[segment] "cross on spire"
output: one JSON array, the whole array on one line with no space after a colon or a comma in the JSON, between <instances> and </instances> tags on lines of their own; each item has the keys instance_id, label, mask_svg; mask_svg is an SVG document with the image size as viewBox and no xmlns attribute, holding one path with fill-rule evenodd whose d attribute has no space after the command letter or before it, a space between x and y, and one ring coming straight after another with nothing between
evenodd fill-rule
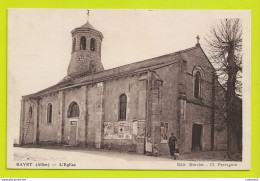
<instances>
[{"instance_id":1,"label":"cross on spire","mask_svg":"<svg viewBox=\"0 0 260 181\"><path fill-rule=\"evenodd\" d=\"M197 38L197 44L199 44L200 36L199 38L199 34L196 38Z\"/></svg>"},{"instance_id":2,"label":"cross on spire","mask_svg":"<svg viewBox=\"0 0 260 181\"><path fill-rule=\"evenodd\" d=\"M87 19L89 22L89 11L91 10L87 10Z\"/></svg>"},{"instance_id":3,"label":"cross on spire","mask_svg":"<svg viewBox=\"0 0 260 181\"><path fill-rule=\"evenodd\" d=\"M199 35L196 37L197 41L196 47L200 47L200 43L199 42L200 38Z\"/></svg>"}]
</instances>

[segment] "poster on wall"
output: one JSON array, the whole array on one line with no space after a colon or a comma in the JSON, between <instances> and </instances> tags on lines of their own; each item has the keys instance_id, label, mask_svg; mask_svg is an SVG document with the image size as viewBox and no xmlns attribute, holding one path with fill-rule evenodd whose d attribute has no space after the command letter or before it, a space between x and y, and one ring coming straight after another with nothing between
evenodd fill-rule
<instances>
[{"instance_id":1,"label":"poster on wall","mask_svg":"<svg viewBox=\"0 0 260 181\"><path fill-rule=\"evenodd\" d=\"M137 135L138 127L138 120L133 120L132 123L132 135Z\"/></svg>"},{"instance_id":2,"label":"poster on wall","mask_svg":"<svg viewBox=\"0 0 260 181\"><path fill-rule=\"evenodd\" d=\"M118 133L117 135L119 139L131 139L131 129L132 125L131 127L131 122L125 121L121 121L119 122L118 123Z\"/></svg>"},{"instance_id":3,"label":"poster on wall","mask_svg":"<svg viewBox=\"0 0 260 181\"><path fill-rule=\"evenodd\" d=\"M119 122L104 122L104 139L131 139L132 137L132 123L127 121L121 121Z\"/></svg>"},{"instance_id":4,"label":"poster on wall","mask_svg":"<svg viewBox=\"0 0 260 181\"><path fill-rule=\"evenodd\" d=\"M168 122L161 122L161 143L167 143L168 139Z\"/></svg>"},{"instance_id":5,"label":"poster on wall","mask_svg":"<svg viewBox=\"0 0 260 181\"><path fill-rule=\"evenodd\" d=\"M137 126L138 131L137 134L138 132L137 137L143 137L144 139L146 130L146 125L145 120L139 120L138 123L138 128Z\"/></svg>"},{"instance_id":6,"label":"poster on wall","mask_svg":"<svg viewBox=\"0 0 260 181\"><path fill-rule=\"evenodd\" d=\"M104 139L112 139L114 134L114 126L113 122L104 122Z\"/></svg>"}]
</instances>

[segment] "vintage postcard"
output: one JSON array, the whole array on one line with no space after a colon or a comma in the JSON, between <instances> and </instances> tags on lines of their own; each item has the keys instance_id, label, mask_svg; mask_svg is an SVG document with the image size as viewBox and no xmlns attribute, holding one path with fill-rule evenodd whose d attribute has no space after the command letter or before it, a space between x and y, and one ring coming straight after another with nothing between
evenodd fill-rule
<instances>
[{"instance_id":1,"label":"vintage postcard","mask_svg":"<svg viewBox=\"0 0 260 181\"><path fill-rule=\"evenodd\" d=\"M251 11L229 11L145 10L123 10L21 9L8 9L8 48L7 133L7 169L113 169L154 170L250 170L250 93Z\"/></svg>"}]
</instances>

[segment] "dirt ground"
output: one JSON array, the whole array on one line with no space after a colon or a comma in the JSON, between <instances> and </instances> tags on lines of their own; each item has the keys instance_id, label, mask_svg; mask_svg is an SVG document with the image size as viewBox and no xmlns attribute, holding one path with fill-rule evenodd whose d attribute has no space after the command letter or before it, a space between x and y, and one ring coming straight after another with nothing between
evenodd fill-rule
<instances>
[{"instance_id":1,"label":"dirt ground","mask_svg":"<svg viewBox=\"0 0 260 181\"><path fill-rule=\"evenodd\" d=\"M35 148L29 146L25 147L14 147L14 161L42 161L51 159L57 161L73 160L78 159L80 154L80 159L94 160L98 159L99 160L111 160L115 159L134 160L146 160L150 161L155 160L161 160L163 161L168 160L172 160L171 156L169 155L158 156L158 157L142 155L132 152L128 153L124 152L119 152L114 150L96 149L90 149L79 147L75 147L53 146L47 146ZM228 161L225 157L226 151L209 151L207 152L197 151L186 154L177 156L177 160L194 161ZM76 156L71 153L77 153Z\"/></svg>"}]
</instances>

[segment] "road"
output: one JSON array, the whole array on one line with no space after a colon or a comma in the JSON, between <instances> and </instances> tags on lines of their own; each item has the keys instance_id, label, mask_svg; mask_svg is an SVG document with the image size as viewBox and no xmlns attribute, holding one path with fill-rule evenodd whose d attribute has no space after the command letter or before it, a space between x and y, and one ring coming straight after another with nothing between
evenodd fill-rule
<instances>
[{"instance_id":1,"label":"road","mask_svg":"<svg viewBox=\"0 0 260 181\"><path fill-rule=\"evenodd\" d=\"M124 169L174 169L180 161L193 161L197 160L202 161L208 160L215 161L225 160L224 157L224 152L198 152L190 154L181 155L177 160L173 160L170 156L163 156L157 157L151 156L141 155L134 153L124 153L115 151L99 149L94 149L57 147L31 148L14 147L13 152L13 157L12 161L8 160L8 168L12 168L49 169L55 168L56 169Z\"/></svg>"}]
</instances>

